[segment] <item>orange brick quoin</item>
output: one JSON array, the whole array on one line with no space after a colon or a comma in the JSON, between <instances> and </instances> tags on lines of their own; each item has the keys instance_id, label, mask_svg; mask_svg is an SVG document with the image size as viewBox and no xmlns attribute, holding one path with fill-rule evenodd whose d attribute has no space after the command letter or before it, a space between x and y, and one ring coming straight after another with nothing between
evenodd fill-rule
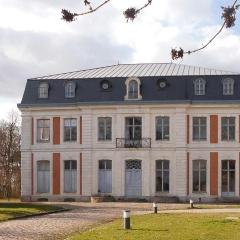
<instances>
[{"instance_id":1,"label":"orange brick quoin","mask_svg":"<svg viewBox=\"0 0 240 240\"><path fill-rule=\"evenodd\" d=\"M53 194L60 194L60 153L53 153Z\"/></svg>"},{"instance_id":2,"label":"orange brick quoin","mask_svg":"<svg viewBox=\"0 0 240 240\"><path fill-rule=\"evenodd\" d=\"M53 120L53 144L60 144L60 117L54 117Z\"/></svg>"},{"instance_id":3,"label":"orange brick quoin","mask_svg":"<svg viewBox=\"0 0 240 240\"><path fill-rule=\"evenodd\" d=\"M210 195L218 195L218 152L211 152L210 155Z\"/></svg>"},{"instance_id":4,"label":"orange brick quoin","mask_svg":"<svg viewBox=\"0 0 240 240\"><path fill-rule=\"evenodd\" d=\"M210 118L210 143L213 144L218 143L218 116L216 115L211 115Z\"/></svg>"}]
</instances>

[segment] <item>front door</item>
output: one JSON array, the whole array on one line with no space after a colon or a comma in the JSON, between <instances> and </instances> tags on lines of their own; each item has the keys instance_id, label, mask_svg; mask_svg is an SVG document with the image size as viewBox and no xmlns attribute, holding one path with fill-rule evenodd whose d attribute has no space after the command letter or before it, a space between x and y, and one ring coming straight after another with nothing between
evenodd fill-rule
<instances>
[{"instance_id":1,"label":"front door","mask_svg":"<svg viewBox=\"0 0 240 240\"><path fill-rule=\"evenodd\" d=\"M126 161L125 178L125 195L128 197L138 197L142 196L142 171L141 160L128 160Z\"/></svg>"},{"instance_id":2,"label":"front door","mask_svg":"<svg viewBox=\"0 0 240 240\"><path fill-rule=\"evenodd\" d=\"M222 196L234 196L235 194L235 160L222 160Z\"/></svg>"},{"instance_id":3,"label":"front door","mask_svg":"<svg viewBox=\"0 0 240 240\"><path fill-rule=\"evenodd\" d=\"M98 192L101 193L112 193L112 161L110 160L100 160L99 163L99 181Z\"/></svg>"}]
</instances>

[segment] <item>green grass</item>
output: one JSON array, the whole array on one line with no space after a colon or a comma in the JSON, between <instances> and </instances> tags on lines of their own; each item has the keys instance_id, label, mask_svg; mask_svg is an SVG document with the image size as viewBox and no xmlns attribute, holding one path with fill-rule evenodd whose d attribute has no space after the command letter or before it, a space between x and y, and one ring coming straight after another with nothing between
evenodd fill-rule
<instances>
[{"instance_id":1,"label":"green grass","mask_svg":"<svg viewBox=\"0 0 240 240\"><path fill-rule=\"evenodd\" d=\"M35 214L44 213L45 213L61 209L60 207L49 205L40 204L20 203L0 203L0 221L3 221L11 219L22 216L26 216Z\"/></svg>"},{"instance_id":2,"label":"green grass","mask_svg":"<svg viewBox=\"0 0 240 240\"><path fill-rule=\"evenodd\" d=\"M134 239L143 240L191 240L240 240L240 220L230 220L225 217L240 217L240 214L192 214L160 214L154 215L154 214L138 216L133 216L131 220L132 222L132 230L122 230L122 220L117 220L113 222L76 235L69 239L74 240L136 240Z\"/></svg>"}]
</instances>

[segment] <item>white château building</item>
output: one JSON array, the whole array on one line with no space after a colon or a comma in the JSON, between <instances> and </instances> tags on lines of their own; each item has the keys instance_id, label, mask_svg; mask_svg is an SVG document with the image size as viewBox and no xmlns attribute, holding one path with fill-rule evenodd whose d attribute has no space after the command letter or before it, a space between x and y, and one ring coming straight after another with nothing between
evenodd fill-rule
<instances>
[{"instance_id":1,"label":"white ch\u00e2teau building","mask_svg":"<svg viewBox=\"0 0 240 240\"><path fill-rule=\"evenodd\" d=\"M22 114L22 199L29 201L45 199L52 201L75 199L76 201L87 200L93 195L111 195L117 198L151 198L155 197L184 200L191 198L206 200L229 199L240 199L240 179L239 174L240 164L240 75L236 73L176 64L123 64L28 79L22 101L18 106Z\"/></svg>"}]
</instances>

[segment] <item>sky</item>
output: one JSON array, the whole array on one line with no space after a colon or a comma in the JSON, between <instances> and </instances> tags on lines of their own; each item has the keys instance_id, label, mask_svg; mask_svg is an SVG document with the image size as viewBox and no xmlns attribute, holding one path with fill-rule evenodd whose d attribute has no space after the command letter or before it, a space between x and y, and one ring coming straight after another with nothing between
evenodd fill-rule
<instances>
[{"instance_id":1,"label":"sky","mask_svg":"<svg viewBox=\"0 0 240 240\"><path fill-rule=\"evenodd\" d=\"M181 47L186 50L197 48L209 40L222 24L221 13L221 6L232 5L232 0L203 0L199 1L187 0L153 0L152 5L143 10L133 22L126 22L122 12L129 7L140 7L148 0L113 0L99 10L92 14L79 17L77 21L68 23L61 20L61 9L65 8L74 12L81 12L87 10L81 0L0 0L0 118L6 118L8 112L12 109L16 109L16 105L21 102L26 80L33 77L116 64L120 63L171 62L170 52L172 48ZM240 46L240 22L238 13L235 27L231 29L225 29L213 44L201 52L187 56L175 63L179 63L239 72ZM103 1L92 0L93 7L97 5Z\"/></svg>"}]
</instances>

